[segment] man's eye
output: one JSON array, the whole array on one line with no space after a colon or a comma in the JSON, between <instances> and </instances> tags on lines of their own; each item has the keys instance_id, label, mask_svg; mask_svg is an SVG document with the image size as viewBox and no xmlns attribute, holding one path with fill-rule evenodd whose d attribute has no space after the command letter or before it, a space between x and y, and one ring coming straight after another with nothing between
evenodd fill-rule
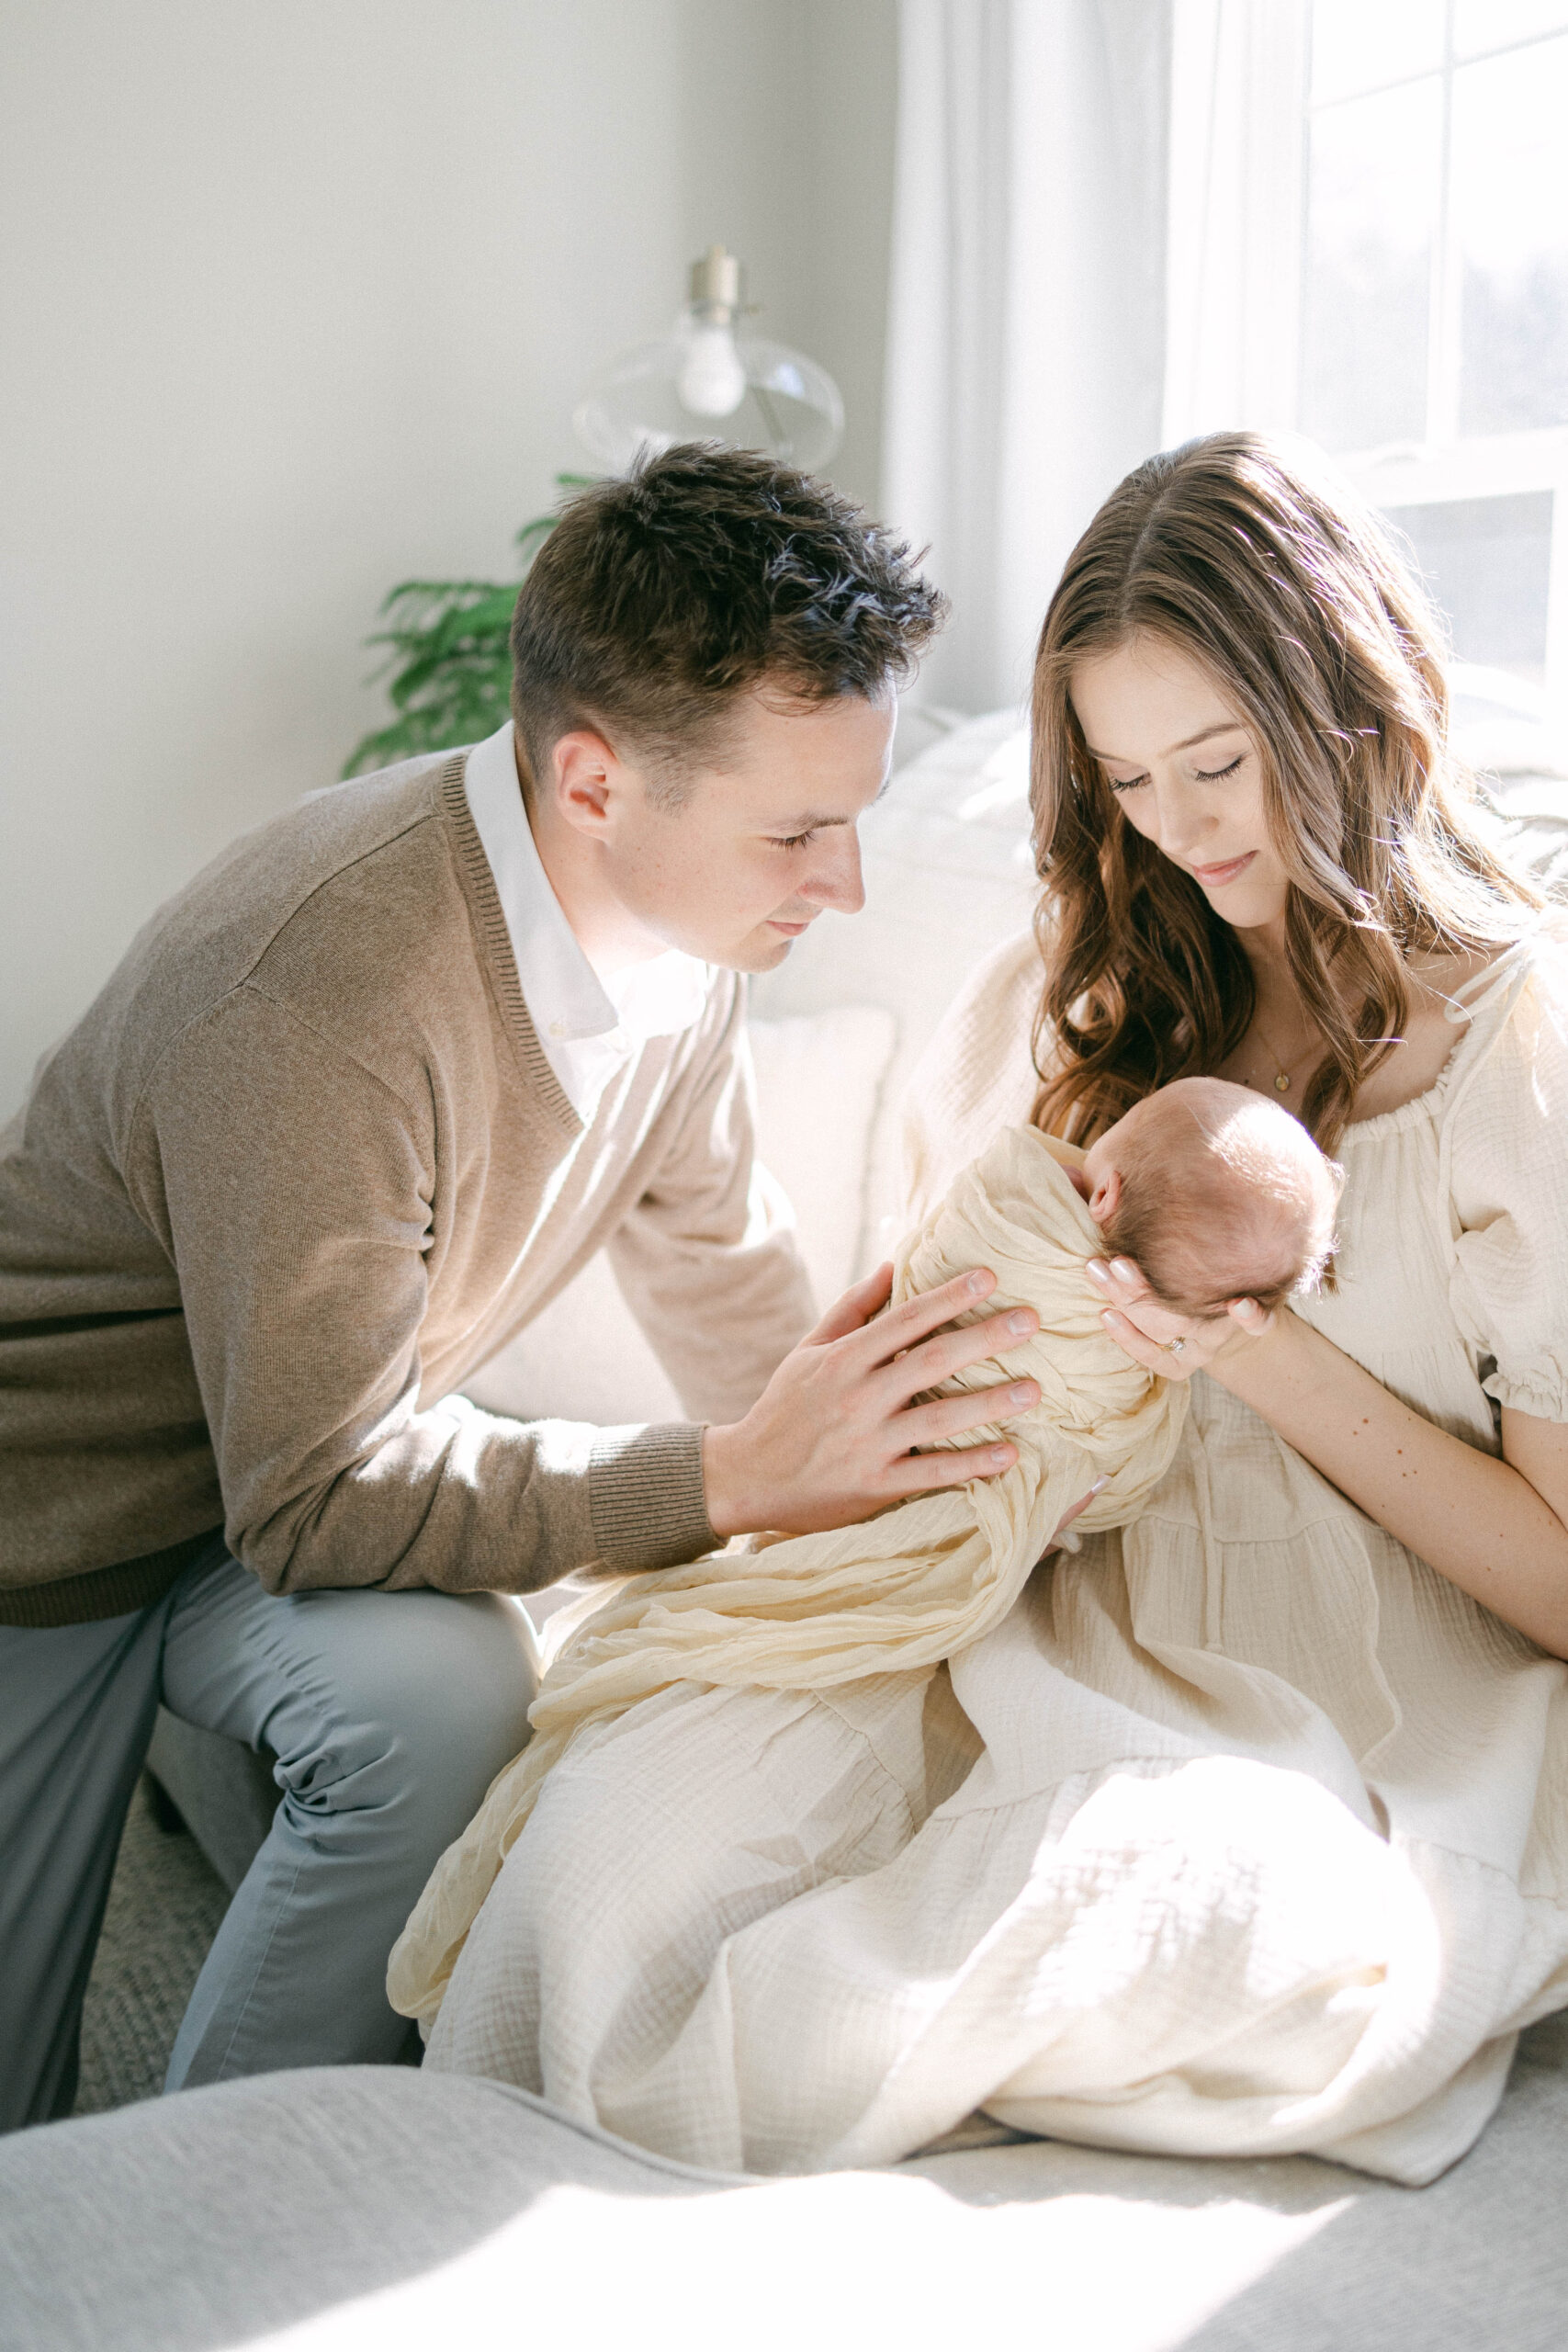
<instances>
[{"instance_id":1,"label":"man's eye","mask_svg":"<svg viewBox=\"0 0 1568 2352\"><path fill-rule=\"evenodd\" d=\"M812 841L815 837L815 828L793 836L787 837L772 837L773 845L788 850L797 849Z\"/></svg>"},{"instance_id":2,"label":"man's eye","mask_svg":"<svg viewBox=\"0 0 1568 2352\"><path fill-rule=\"evenodd\" d=\"M1196 779L1201 781L1218 781L1234 775L1242 763L1245 754L1238 754L1230 763L1217 771L1194 770Z\"/></svg>"}]
</instances>

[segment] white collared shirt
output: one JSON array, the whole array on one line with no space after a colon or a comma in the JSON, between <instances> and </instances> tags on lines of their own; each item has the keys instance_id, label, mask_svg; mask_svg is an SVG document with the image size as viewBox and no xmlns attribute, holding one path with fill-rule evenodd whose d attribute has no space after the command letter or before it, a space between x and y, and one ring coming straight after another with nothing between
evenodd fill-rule
<instances>
[{"instance_id":1,"label":"white collared shirt","mask_svg":"<svg viewBox=\"0 0 1568 2352\"><path fill-rule=\"evenodd\" d=\"M580 1118L589 1125L607 1085L647 1039L688 1029L702 1015L712 982L711 967L674 949L601 980L579 943L544 870L528 822L515 760L511 720L468 753L465 774L467 801L500 898L525 1001L549 1064Z\"/></svg>"}]
</instances>

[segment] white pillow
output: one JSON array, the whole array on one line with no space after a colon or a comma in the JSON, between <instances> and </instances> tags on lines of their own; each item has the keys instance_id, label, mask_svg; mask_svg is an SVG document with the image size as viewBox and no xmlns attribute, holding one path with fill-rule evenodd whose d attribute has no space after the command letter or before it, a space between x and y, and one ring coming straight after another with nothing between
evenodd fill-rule
<instances>
[{"instance_id":1,"label":"white pillow","mask_svg":"<svg viewBox=\"0 0 1568 2352\"><path fill-rule=\"evenodd\" d=\"M855 1269L860 1273L886 1255L902 1225L898 1109L913 1067L956 995L980 962L1032 921L1037 892L1030 843L1028 731L1021 712L1005 709L967 722L940 738L897 775L886 797L860 821L867 905L857 916L822 915L778 969L753 983L753 1006L766 1018L811 1012L849 1000L886 1008L898 1019L898 1043L886 1078L868 1160L866 1222Z\"/></svg>"},{"instance_id":2,"label":"white pillow","mask_svg":"<svg viewBox=\"0 0 1568 2352\"><path fill-rule=\"evenodd\" d=\"M781 1183L795 1212L798 1239L819 1308L835 1301L858 1275L866 1204L867 1150L899 1025L890 1010L857 1003L813 1014L750 1022L750 1032L757 1080L759 1159Z\"/></svg>"},{"instance_id":3,"label":"white pillow","mask_svg":"<svg viewBox=\"0 0 1568 2352\"><path fill-rule=\"evenodd\" d=\"M897 1025L890 1012L876 1006L842 1005L812 1015L749 1024L757 1073L759 1158L795 1206L801 1248L819 1306L832 1302L852 1281L864 1223L867 1147ZM522 1419L563 1418L604 1425L686 1418L671 1383L621 1295L604 1254L600 1252L523 1333L469 1380L465 1392L479 1405Z\"/></svg>"}]
</instances>

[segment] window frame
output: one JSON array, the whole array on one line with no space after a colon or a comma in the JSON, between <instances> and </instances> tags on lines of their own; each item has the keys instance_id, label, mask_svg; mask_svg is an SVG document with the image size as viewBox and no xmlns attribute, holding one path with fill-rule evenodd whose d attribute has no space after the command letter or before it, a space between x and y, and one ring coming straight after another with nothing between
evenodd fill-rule
<instances>
[{"instance_id":1,"label":"window frame","mask_svg":"<svg viewBox=\"0 0 1568 2352\"><path fill-rule=\"evenodd\" d=\"M1568 34L1568 0L1562 25L1457 56L1454 37L1455 0L1444 0L1442 63L1313 104L1311 94L1312 0L1173 0L1165 435L1168 445L1228 424L1299 431L1311 119L1327 107L1441 75L1442 149L1428 313L1426 437L1333 454L1334 463L1377 509L1433 505L1524 492L1553 493L1543 673L1547 724L1568 734L1568 425L1486 436L1460 436L1461 262L1450 220L1450 148L1455 73L1483 59L1518 52Z\"/></svg>"}]
</instances>

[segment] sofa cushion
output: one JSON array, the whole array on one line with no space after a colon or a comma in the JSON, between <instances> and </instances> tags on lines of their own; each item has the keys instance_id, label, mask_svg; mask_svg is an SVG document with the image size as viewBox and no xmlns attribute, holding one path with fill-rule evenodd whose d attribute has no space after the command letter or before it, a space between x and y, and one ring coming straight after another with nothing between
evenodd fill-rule
<instances>
[{"instance_id":1,"label":"sofa cushion","mask_svg":"<svg viewBox=\"0 0 1568 2352\"><path fill-rule=\"evenodd\" d=\"M1311 2160L1177 2162L1037 2142L917 2159L897 2170L758 2183L653 2160L502 2084L392 2069L310 2070L235 2083L0 2141L0 2288L9 2352L208 2352L243 2343L254 2352L509 2352L534 2341L602 2352L636 2343L949 2352L954 2344L1040 2343L1072 2352L1470 2352L1481 2343L1535 2352L1562 2345L1568 2302L1568 2035L1560 2018L1529 2032L1496 2120L1470 2157L1427 2190L1405 2190Z\"/></svg>"},{"instance_id":2,"label":"sofa cushion","mask_svg":"<svg viewBox=\"0 0 1568 2352\"><path fill-rule=\"evenodd\" d=\"M797 944L785 963L753 984L753 1010L766 1018L813 1012L843 1001L882 1005L897 1019L898 1035L871 1147L866 1221L857 1272L877 1262L902 1227L898 1110L910 1074L947 1009L978 963L1003 939L1030 922L1036 894L1030 841L1027 729L1021 711L1004 710L973 719L941 737L896 775L886 796L860 822L867 903L852 919L826 913Z\"/></svg>"},{"instance_id":3,"label":"sofa cushion","mask_svg":"<svg viewBox=\"0 0 1568 2352\"><path fill-rule=\"evenodd\" d=\"M837 1297L852 1279L865 1219L867 1153L897 1023L882 1006L851 1004L750 1024L757 1082L759 1157L794 1205L802 1250L819 1306ZM524 1419L555 1417L608 1425L684 1418L684 1408L649 1341L621 1295L605 1255L601 1251L517 1338L466 1385L475 1403Z\"/></svg>"}]
</instances>

